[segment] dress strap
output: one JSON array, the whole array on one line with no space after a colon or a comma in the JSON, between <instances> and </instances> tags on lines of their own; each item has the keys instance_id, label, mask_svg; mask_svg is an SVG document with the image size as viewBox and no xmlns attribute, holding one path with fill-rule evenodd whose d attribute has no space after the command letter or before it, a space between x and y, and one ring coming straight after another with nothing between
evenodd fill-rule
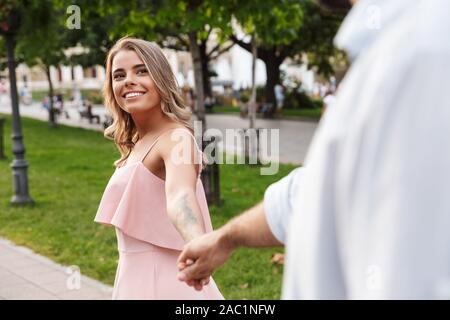
<instances>
[{"instance_id":1,"label":"dress strap","mask_svg":"<svg viewBox=\"0 0 450 320\"><path fill-rule=\"evenodd\" d=\"M143 156L140 161L143 162L151 150L161 137L170 132L177 130L181 130L185 131L193 138L194 142L194 144L200 157L199 170L198 175L200 175L202 168L202 152L198 145L194 136L187 128L172 128L160 134L150 146Z\"/></svg>"},{"instance_id":2,"label":"dress strap","mask_svg":"<svg viewBox=\"0 0 450 320\"><path fill-rule=\"evenodd\" d=\"M158 140L166 134L178 128L172 128L174 129L170 129L162 133L158 136L156 138L152 144L150 145L148 149L144 154L140 160L142 162L144 161L147 156L150 152L153 147L158 141Z\"/></svg>"}]
</instances>

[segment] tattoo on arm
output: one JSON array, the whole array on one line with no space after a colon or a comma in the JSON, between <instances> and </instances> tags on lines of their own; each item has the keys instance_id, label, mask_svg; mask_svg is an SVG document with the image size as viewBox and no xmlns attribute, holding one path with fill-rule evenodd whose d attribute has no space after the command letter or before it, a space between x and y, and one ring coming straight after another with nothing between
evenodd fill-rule
<instances>
[{"instance_id":1,"label":"tattoo on arm","mask_svg":"<svg viewBox=\"0 0 450 320\"><path fill-rule=\"evenodd\" d=\"M200 223L197 216L194 211L189 204L188 198L188 194L184 194L176 200L174 216L174 224L177 229L181 234L186 241L190 241L201 233Z\"/></svg>"}]
</instances>

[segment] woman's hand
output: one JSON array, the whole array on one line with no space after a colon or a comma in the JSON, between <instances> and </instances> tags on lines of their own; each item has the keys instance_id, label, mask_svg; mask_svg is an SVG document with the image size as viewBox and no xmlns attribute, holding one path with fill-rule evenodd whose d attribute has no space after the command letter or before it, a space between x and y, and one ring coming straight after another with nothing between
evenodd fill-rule
<instances>
[{"instance_id":1,"label":"woman's hand","mask_svg":"<svg viewBox=\"0 0 450 320\"><path fill-rule=\"evenodd\" d=\"M209 283L210 277L215 270L226 262L235 248L231 242L226 240L225 234L221 228L219 230L211 232L200 237L196 238L185 245L183 250L178 259L178 279L181 281L186 281L187 284L198 290L201 290L203 286Z\"/></svg>"}]
</instances>

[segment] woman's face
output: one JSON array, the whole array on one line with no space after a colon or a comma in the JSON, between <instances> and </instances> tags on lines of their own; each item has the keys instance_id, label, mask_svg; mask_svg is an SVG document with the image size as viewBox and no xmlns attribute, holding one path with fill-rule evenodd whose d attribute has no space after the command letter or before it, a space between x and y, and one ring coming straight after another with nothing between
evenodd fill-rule
<instances>
[{"instance_id":1,"label":"woman's face","mask_svg":"<svg viewBox=\"0 0 450 320\"><path fill-rule=\"evenodd\" d=\"M151 110L149 109L160 108L160 104L161 100L155 84L151 78L149 72L141 59L134 50L120 50L113 59L112 64L112 85L114 96L120 107L125 111L131 114Z\"/></svg>"}]
</instances>

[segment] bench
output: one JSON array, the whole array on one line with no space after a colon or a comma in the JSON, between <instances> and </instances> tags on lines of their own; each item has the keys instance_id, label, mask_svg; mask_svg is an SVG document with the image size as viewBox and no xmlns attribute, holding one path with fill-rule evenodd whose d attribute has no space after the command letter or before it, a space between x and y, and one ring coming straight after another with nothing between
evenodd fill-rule
<instances>
[{"instance_id":1,"label":"bench","mask_svg":"<svg viewBox=\"0 0 450 320\"><path fill-rule=\"evenodd\" d=\"M88 119L89 123L92 124L93 120L94 119L95 119L97 124L100 124L100 116L98 115L94 115L92 112L92 108L93 107L89 106L85 109L87 110L78 110L81 119L85 118Z\"/></svg>"}]
</instances>

